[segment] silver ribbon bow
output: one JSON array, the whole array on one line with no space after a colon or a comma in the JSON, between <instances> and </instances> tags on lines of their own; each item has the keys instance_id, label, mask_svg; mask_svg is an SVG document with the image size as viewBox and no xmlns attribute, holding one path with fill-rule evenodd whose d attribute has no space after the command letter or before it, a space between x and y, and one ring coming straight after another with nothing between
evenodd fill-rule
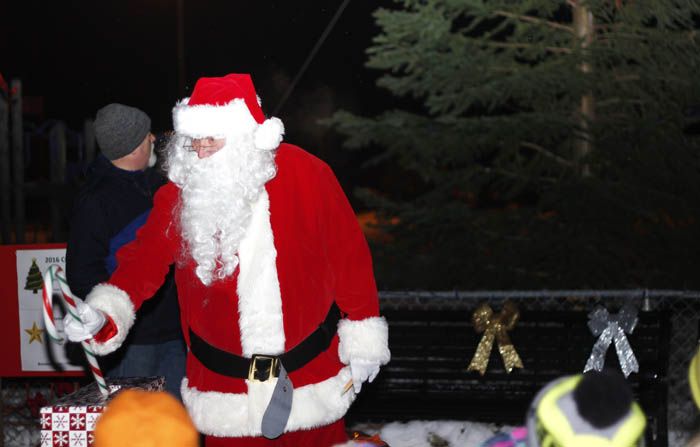
<instances>
[{"instance_id":1,"label":"silver ribbon bow","mask_svg":"<svg viewBox=\"0 0 700 447\"><path fill-rule=\"evenodd\" d=\"M595 344L584 368L584 373L590 370L601 371L604 366L606 353L613 339L623 375L627 377L633 372L638 372L639 365L625 333L632 333L638 321L636 308L629 304L625 304L616 315L611 315L603 306L597 306L589 315L588 325L593 335L599 337Z\"/></svg>"}]
</instances>

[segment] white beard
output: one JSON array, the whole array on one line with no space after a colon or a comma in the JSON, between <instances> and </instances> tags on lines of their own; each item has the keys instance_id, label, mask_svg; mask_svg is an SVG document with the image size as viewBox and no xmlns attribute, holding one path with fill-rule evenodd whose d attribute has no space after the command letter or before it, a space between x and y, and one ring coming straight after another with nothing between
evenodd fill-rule
<instances>
[{"instance_id":1,"label":"white beard","mask_svg":"<svg viewBox=\"0 0 700 447\"><path fill-rule=\"evenodd\" d=\"M237 252L251 217L252 204L257 200L263 190L265 183L276 175L275 152L256 149L251 136L227 136L226 145L219 151L207 158L199 159L196 153L183 148L184 137L174 136L169 145L166 162L168 177L181 189L178 209L185 255L190 254L197 264L196 274L205 286L233 274L239 262Z\"/></svg>"}]
</instances>

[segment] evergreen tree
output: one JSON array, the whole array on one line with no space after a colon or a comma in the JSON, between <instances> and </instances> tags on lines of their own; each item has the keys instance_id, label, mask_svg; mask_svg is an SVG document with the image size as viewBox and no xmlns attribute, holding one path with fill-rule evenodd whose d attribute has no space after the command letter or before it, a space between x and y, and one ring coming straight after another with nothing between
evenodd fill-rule
<instances>
[{"instance_id":1,"label":"evergreen tree","mask_svg":"<svg viewBox=\"0 0 700 447\"><path fill-rule=\"evenodd\" d=\"M43 288L43 277L36 262L36 258L33 258L31 266L27 276L25 286L25 290L31 290L35 294Z\"/></svg>"},{"instance_id":2,"label":"evergreen tree","mask_svg":"<svg viewBox=\"0 0 700 447\"><path fill-rule=\"evenodd\" d=\"M700 35L696 29L700 3L696 0L399 0L397 9L378 9L373 15L381 31L367 51L369 68L383 71L376 84L392 92L400 106L373 117L363 117L341 110L325 121L345 137L346 148L374 148L369 164L384 166L402 186L361 191L362 198L385 218L392 242L374 247L380 287L469 288L550 287L683 287L687 273L697 268L699 182L698 145L688 127L688 112L699 102Z\"/></svg>"}]
</instances>

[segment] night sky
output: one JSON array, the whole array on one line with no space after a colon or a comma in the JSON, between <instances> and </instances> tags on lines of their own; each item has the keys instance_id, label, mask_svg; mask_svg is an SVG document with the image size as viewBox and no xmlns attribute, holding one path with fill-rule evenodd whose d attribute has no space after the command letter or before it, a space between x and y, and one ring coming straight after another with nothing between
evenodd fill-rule
<instances>
[{"instance_id":1,"label":"night sky","mask_svg":"<svg viewBox=\"0 0 700 447\"><path fill-rule=\"evenodd\" d=\"M43 115L32 118L39 122L59 118L78 131L86 117L93 117L98 108L110 102L120 102L142 108L152 117L154 131L162 132L171 129L171 109L177 99L189 95L196 80L203 76L220 76L234 72L251 73L266 114L273 112L343 1L305 2L273 1L239 2L228 0L185 0L184 31L185 92L178 92L176 0L71 1L51 2L27 0L13 2L4 8L0 72L8 82L13 78L22 79L24 97L42 97ZM278 114L287 128L286 141L300 145L327 161L346 179L357 166L349 155L338 149L339 139L315 122L341 108L364 114L374 114L391 103L389 95L373 86L378 73L364 68L366 48L378 31L371 13L379 6L392 6L391 0L372 2L349 1L339 19Z\"/></svg>"}]
</instances>

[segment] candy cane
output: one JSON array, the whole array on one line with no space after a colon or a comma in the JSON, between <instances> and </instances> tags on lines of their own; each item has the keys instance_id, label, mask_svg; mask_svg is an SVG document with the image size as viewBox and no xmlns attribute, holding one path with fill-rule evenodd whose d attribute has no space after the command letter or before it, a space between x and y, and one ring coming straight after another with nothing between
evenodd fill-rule
<instances>
[{"instance_id":1,"label":"candy cane","mask_svg":"<svg viewBox=\"0 0 700 447\"><path fill-rule=\"evenodd\" d=\"M48 269L44 277L43 290L43 315L46 329L50 339L59 345L63 344L65 340L58 335L54 322L52 298L53 294L53 281L58 280L63 300L66 305L69 314L82 325L82 322L76 309L75 302L78 298L73 295L63 274L63 270L57 265L51 265ZM105 397L109 395L109 390L92 348L88 341L83 341L81 344L88 360L91 369L100 390Z\"/></svg>"}]
</instances>

